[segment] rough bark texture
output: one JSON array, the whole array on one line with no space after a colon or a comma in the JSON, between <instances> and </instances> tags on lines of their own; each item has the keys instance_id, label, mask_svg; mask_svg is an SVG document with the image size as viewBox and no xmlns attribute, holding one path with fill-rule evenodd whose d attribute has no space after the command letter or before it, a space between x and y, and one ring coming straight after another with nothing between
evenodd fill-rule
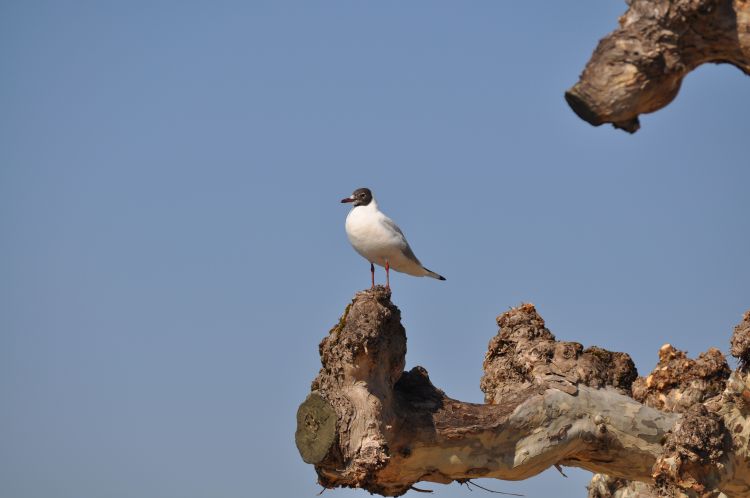
<instances>
[{"instance_id":1,"label":"rough bark texture","mask_svg":"<svg viewBox=\"0 0 750 498\"><path fill-rule=\"evenodd\" d=\"M703 403L714 396L720 395L731 372L725 358L718 349L712 348L694 360L687 357L685 353L676 349L671 344L666 344L659 349L659 362L652 372L646 378L640 377L635 381L632 390L634 399L651 407L666 411L682 413L697 404Z\"/></svg>"},{"instance_id":2,"label":"rough bark texture","mask_svg":"<svg viewBox=\"0 0 750 498\"><path fill-rule=\"evenodd\" d=\"M747 375L737 372L731 374L719 352L712 350L693 361L670 346L662 347L659 366L648 378L635 380L637 373L628 355L556 340L533 305L525 304L498 316L499 333L490 341L482 384L488 404L465 403L448 397L431 383L426 370L418 366L404 373L406 338L398 309L391 303L389 290L380 287L358 293L328 336L320 343L321 369L298 412L296 440L303 460L314 465L321 485L355 487L386 496L401 496L421 480L446 484L483 476L516 481L530 477L553 465L575 466L598 472L589 488L589 496L648 496L671 495L710 496L721 491L732 497L750 493L748 401L750 397Z\"/></svg>"},{"instance_id":3,"label":"rough bark texture","mask_svg":"<svg viewBox=\"0 0 750 498\"><path fill-rule=\"evenodd\" d=\"M595 474L588 486L588 498L648 498L660 496L652 485L643 482L635 481L629 481L625 479L613 477L605 474Z\"/></svg>"},{"instance_id":4,"label":"rough bark texture","mask_svg":"<svg viewBox=\"0 0 750 498\"><path fill-rule=\"evenodd\" d=\"M578 81L565 95L567 102L579 117L595 126L607 123L632 133L639 129L639 115L656 111L670 103L678 93L683 77L704 62L729 63L750 75L750 0L629 0L628 10L619 20L619 27L600 41Z\"/></svg>"},{"instance_id":5,"label":"rough bark texture","mask_svg":"<svg viewBox=\"0 0 750 498\"><path fill-rule=\"evenodd\" d=\"M738 359L740 368L741 371L746 372L750 366L750 311L745 313L745 314L742 322L735 327L733 335L731 339L731 354Z\"/></svg>"},{"instance_id":6,"label":"rough bark texture","mask_svg":"<svg viewBox=\"0 0 750 498\"><path fill-rule=\"evenodd\" d=\"M708 408L711 412L700 411L700 414L718 413L723 405L722 393L732 391L726 387L731 373L725 358L718 349L712 348L695 359L688 358L686 354L665 343L659 350L659 362L648 377L639 377L632 385L633 398L649 406L665 411L691 414L694 425L686 427L700 427L704 430L693 434L693 442L683 430L677 434L685 442L674 441L665 443L665 450L671 453L671 457L664 456L661 460L662 468L656 469L654 475L658 486L596 474L589 485L589 498L596 498L640 496L642 498L668 496L688 496L687 490L691 490L700 495L707 493L697 480L688 476L680 477L675 462L692 461L699 462L697 467L707 469L711 468L710 457L719 462L723 454L723 449L709 447L720 441L727 445L724 434L718 435L719 422L695 417L696 411ZM740 357L747 352L739 346L750 343L750 312L747 312L744 321L735 328L732 344L738 343L738 348L733 348L733 355ZM686 449L691 446L695 447L695 438L701 436L703 442L709 445L703 449L709 460L702 459L701 454ZM682 488L669 485L670 481L680 480ZM699 479L711 481L712 476L703 475ZM739 383L734 389L745 389ZM709 431L707 425L715 432ZM662 475L671 472L669 476ZM695 473L697 468L690 471Z\"/></svg>"},{"instance_id":7,"label":"rough bark texture","mask_svg":"<svg viewBox=\"0 0 750 498\"><path fill-rule=\"evenodd\" d=\"M484 363L484 375L480 383L487 403L495 404L503 399L507 394L516 390L521 386L534 386L559 389L570 394L575 394L579 383L595 387L611 386L629 395L632 382L637 376L637 371L629 355L622 353L613 353L594 346L585 350L580 343L556 341L555 337L545 326L544 321L532 304L524 304L499 316L497 320L500 332L490 341Z\"/></svg>"}]
</instances>

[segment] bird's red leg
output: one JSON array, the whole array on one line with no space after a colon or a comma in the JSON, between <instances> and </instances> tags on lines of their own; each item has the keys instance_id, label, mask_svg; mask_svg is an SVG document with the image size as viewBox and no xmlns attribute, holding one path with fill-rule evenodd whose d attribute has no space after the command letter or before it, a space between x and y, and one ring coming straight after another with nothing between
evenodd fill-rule
<instances>
[{"instance_id":1,"label":"bird's red leg","mask_svg":"<svg viewBox=\"0 0 750 498\"><path fill-rule=\"evenodd\" d=\"M390 290L389 279L389 263L386 259L385 269L386 273L386 289L389 290Z\"/></svg>"},{"instance_id":2,"label":"bird's red leg","mask_svg":"<svg viewBox=\"0 0 750 498\"><path fill-rule=\"evenodd\" d=\"M373 288L375 287L374 276L375 271L373 262L372 264L371 262L371 269L370 267L371 273L371 284L372 282L371 288Z\"/></svg>"}]
</instances>

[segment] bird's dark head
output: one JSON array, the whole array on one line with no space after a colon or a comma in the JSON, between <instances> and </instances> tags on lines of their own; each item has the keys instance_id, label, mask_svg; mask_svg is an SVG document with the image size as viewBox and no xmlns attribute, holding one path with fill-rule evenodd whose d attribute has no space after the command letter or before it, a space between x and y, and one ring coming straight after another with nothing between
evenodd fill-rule
<instances>
[{"instance_id":1,"label":"bird's dark head","mask_svg":"<svg viewBox=\"0 0 750 498\"><path fill-rule=\"evenodd\" d=\"M341 203L353 203L354 206L365 206L369 204L373 199L372 192L367 188L359 188L353 192L351 196L341 200Z\"/></svg>"}]
</instances>

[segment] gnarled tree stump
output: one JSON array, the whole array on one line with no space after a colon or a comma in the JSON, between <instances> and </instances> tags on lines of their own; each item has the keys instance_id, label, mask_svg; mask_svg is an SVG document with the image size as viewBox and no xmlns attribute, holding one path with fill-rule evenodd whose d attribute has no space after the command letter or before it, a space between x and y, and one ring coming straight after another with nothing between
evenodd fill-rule
<instances>
[{"instance_id":1,"label":"gnarled tree stump","mask_svg":"<svg viewBox=\"0 0 750 498\"><path fill-rule=\"evenodd\" d=\"M556 340L533 305L525 304L498 316L499 332L490 342L481 383L487 404L472 404L453 399L434 386L421 366L404 373L406 337L398 309L390 301L390 292L380 287L358 293L320 346L322 368L312 384L311 393L298 410L296 441L303 459L315 466L320 484L326 487L357 487L386 496L400 496L420 481L447 483L481 477L515 480L531 477L554 465L576 466L601 473L593 479L589 496L614 496L638 485L648 493L684 493L696 495L721 491L731 496L745 496L750 490L748 441L750 434L746 404L750 398L749 378L742 371L730 374L724 358L715 349L692 361L669 345L661 349L662 368L644 380L639 377L628 355ZM750 327L738 328L734 335L750 333ZM737 337L738 348L747 342Z\"/></svg>"},{"instance_id":2,"label":"gnarled tree stump","mask_svg":"<svg viewBox=\"0 0 750 498\"><path fill-rule=\"evenodd\" d=\"M700 65L709 62L731 64L750 75L750 0L630 0L628 10L619 20L619 28L600 41L578 81L565 95L567 102L579 117L595 126L607 123L632 133L639 129L639 115L656 111L667 105L676 97L683 79L688 73Z\"/></svg>"}]
</instances>

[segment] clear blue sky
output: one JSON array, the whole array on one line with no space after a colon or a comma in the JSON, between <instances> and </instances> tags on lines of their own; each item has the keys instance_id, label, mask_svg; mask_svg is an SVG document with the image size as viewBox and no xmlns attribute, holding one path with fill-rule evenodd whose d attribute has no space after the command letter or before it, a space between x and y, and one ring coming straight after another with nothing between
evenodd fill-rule
<instances>
[{"instance_id":1,"label":"clear blue sky","mask_svg":"<svg viewBox=\"0 0 750 498\"><path fill-rule=\"evenodd\" d=\"M19 498L96 498L309 497L318 492L312 467L302 463L294 445L295 413L319 367L317 346L355 292L369 285L369 266L349 246L342 227L348 209L337 201L360 185L373 188L382 209L400 224L423 263L449 278L446 282L395 275L391 284L409 336L407 366L424 365L437 385L455 398L480 402L481 363L499 313L526 300L535 303L557 338L629 352L644 375L654 366L659 346L668 341L694 355L714 345L726 351L731 330L750 306L750 148L750 79L730 66L704 66L687 78L675 103L642 119L642 130L632 136L608 127L593 128L574 116L562 94L576 79L600 37L612 30L625 5L622 1L536 2L430 2L2 2L0 14L0 496ZM584 497L588 473L571 469L566 480L553 470L526 482L481 481L496 489L539 496ZM466 487L425 485L442 497L467 497ZM326 491L332 497L369 496L360 490Z\"/></svg>"}]
</instances>

